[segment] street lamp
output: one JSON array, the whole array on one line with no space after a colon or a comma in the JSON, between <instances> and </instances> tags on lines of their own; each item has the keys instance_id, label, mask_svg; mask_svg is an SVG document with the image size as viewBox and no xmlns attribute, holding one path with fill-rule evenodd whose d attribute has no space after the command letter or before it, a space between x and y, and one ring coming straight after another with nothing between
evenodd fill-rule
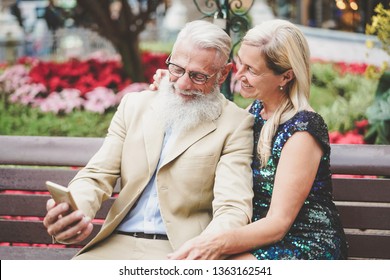
<instances>
[{"instance_id":1,"label":"street lamp","mask_svg":"<svg viewBox=\"0 0 390 280\"><path fill-rule=\"evenodd\" d=\"M214 23L224 29L227 34L233 38L233 47L230 56L232 60L234 48L238 45L243 34L249 29L250 25L248 16L248 13L253 6L254 0L193 0L194 3L199 12L208 18L212 18ZM231 71L221 89L224 94L229 100L233 100L233 95L230 88L231 78ZM232 36L231 32L234 33L235 37Z\"/></svg>"}]
</instances>

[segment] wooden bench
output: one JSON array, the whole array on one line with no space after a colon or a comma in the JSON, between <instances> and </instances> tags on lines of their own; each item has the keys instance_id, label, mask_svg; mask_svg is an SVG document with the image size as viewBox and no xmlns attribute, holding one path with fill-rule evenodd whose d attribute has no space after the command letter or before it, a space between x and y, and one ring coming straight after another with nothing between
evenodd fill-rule
<instances>
[{"instance_id":1,"label":"wooden bench","mask_svg":"<svg viewBox=\"0 0 390 280\"><path fill-rule=\"evenodd\" d=\"M76 173L75 167L82 167L98 149L104 139L97 138L49 137L11 136L0 136L0 245L29 245L27 246L0 246L0 259L70 259L80 248L67 246L57 247L50 246L51 240L42 224L42 218L45 214L45 204L50 195L46 192L45 181L49 180L66 185ZM331 165L333 174L347 174L380 176L376 178L333 178L335 199L347 236L349 244L349 254L351 259L390 259L390 146L366 145L332 145ZM114 198L105 203L97 218L103 220ZM97 219L94 229L94 235L100 229L101 222Z\"/></svg>"}]
</instances>

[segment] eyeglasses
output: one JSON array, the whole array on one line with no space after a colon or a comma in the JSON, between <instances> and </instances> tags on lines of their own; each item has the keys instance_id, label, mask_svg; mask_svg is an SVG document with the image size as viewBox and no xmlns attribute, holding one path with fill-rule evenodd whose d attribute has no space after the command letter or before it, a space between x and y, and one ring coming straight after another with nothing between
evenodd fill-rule
<instances>
[{"instance_id":1,"label":"eyeglasses","mask_svg":"<svg viewBox=\"0 0 390 280\"><path fill-rule=\"evenodd\" d=\"M203 73L191 71L188 71L189 78L190 78L192 82L196 84L201 85L205 84L208 80L217 74L219 72L217 72L212 75L208 75ZM186 70L186 69L171 62L170 61L171 55L169 55L169 56L165 62L168 68L169 73L178 78L182 77L187 71Z\"/></svg>"}]
</instances>

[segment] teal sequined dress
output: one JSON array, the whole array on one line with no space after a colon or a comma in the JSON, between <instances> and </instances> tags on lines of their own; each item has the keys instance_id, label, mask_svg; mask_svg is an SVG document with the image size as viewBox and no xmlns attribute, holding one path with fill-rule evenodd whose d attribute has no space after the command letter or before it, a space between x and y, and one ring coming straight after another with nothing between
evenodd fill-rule
<instances>
[{"instance_id":1,"label":"teal sequined dress","mask_svg":"<svg viewBox=\"0 0 390 280\"><path fill-rule=\"evenodd\" d=\"M253 255L258 259L347 259L347 245L344 232L340 222L337 210L332 200L332 188L330 166L330 147L327 127L321 116L314 112L302 111L280 126L273 140L271 155L266 168L260 168L260 163L258 157L254 158L252 165L254 182L253 221L266 217L270 205L276 171L283 147L289 138L297 131L307 131L320 143L324 151L312 188L303 206L289 231L281 241L252 251ZM255 100L249 111L255 116L254 132L255 144L255 155L260 132L265 122L259 113L263 107L262 102Z\"/></svg>"}]
</instances>

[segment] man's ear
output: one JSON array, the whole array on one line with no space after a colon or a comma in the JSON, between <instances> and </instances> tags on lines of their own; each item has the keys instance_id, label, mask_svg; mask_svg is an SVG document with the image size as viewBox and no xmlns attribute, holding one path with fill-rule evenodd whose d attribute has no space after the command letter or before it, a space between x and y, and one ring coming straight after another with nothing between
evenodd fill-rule
<instances>
[{"instance_id":1,"label":"man's ear","mask_svg":"<svg viewBox=\"0 0 390 280\"><path fill-rule=\"evenodd\" d=\"M231 70L233 66L233 64L234 63L230 62L226 64L223 68L221 72L221 75L218 81L219 86L220 85L224 82L227 77L227 76Z\"/></svg>"}]
</instances>

